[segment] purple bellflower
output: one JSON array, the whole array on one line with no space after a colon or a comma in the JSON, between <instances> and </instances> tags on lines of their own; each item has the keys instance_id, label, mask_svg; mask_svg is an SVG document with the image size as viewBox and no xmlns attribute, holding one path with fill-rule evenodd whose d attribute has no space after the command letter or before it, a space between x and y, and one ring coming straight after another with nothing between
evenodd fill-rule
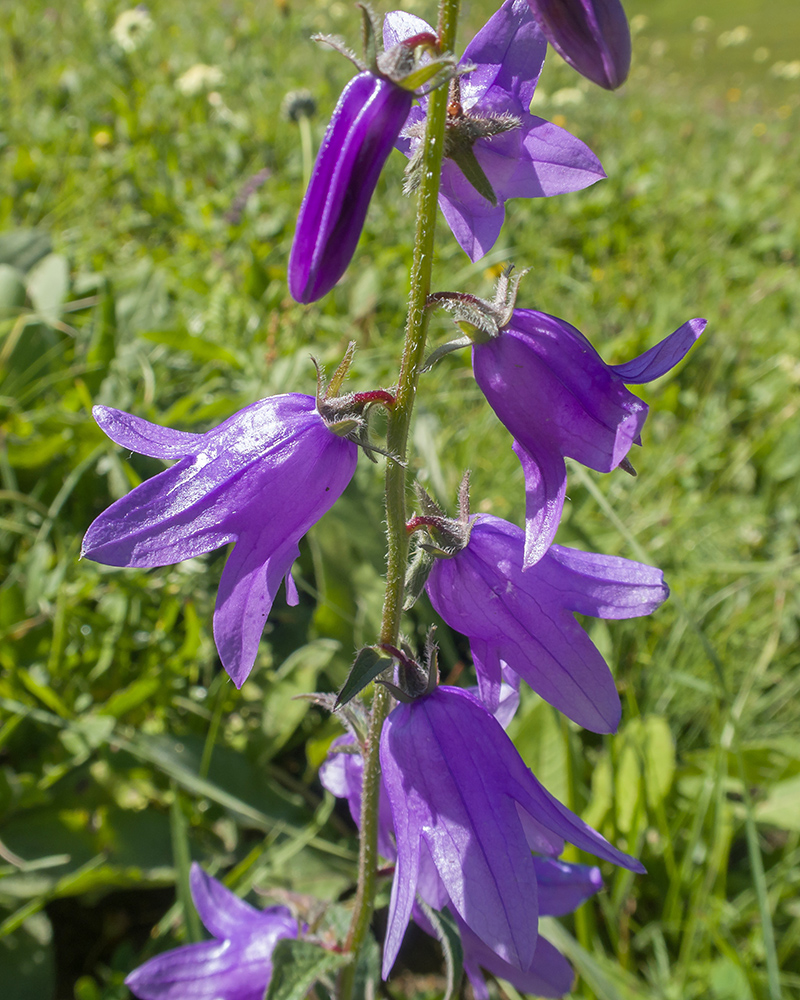
<instances>
[{"instance_id":1,"label":"purple bellflower","mask_svg":"<svg viewBox=\"0 0 800 1000\"><path fill-rule=\"evenodd\" d=\"M392 710L381 734L380 759L396 837L397 859L391 897L383 962L384 979L394 964L417 895L436 910L448 906L482 943L502 961L525 973L531 971L536 955L539 910L537 871L531 851L554 859L563 851L565 840L599 857L638 872L645 870L638 861L620 852L549 794L526 766L500 724L478 699L463 689L438 687L430 694Z\"/></svg>"},{"instance_id":2,"label":"purple bellflower","mask_svg":"<svg viewBox=\"0 0 800 1000\"><path fill-rule=\"evenodd\" d=\"M532 13L546 38L566 61L585 77L607 89L614 89L622 84L628 76L631 58L631 39L626 15L619 0L528 0Z\"/></svg>"},{"instance_id":3,"label":"purple bellflower","mask_svg":"<svg viewBox=\"0 0 800 1000\"><path fill-rule=\"evenodd\" d=\"M460 65L474 65L473 70L451 84L439 205L459 244L474 262L486 254L498 238L505 217L505 200L516 197L545 197L580 190L606 176L599 162L588 147L565 130L528 112L546 52L546 43L525 0L507 0L468 45ZM397 147L410 158L408 189L415 186L426 113L426 98L420 98L421 107L412 108ZM421 18L399 11L389 13L384 20L384 41L387 46L419 32L432 30Z\"/></svg>"},{"instance_id":4,"label":"purple bellflower","mask_svg":"<svg viewBox=\"0 0 800 1000\"><path fill-rule=\"evenodd\" d=\"M363 71L348 83L340 97L325 135L300 211L288 267L289 289L293 298L300 303L314 302L331 290L344 273L354 253L380 173L410 110L413 94L388 79Z\"/></svg>"},{"instance_id":5,"label":"purple bellflower","mask_svg":"<svg viewBox=\"0 0 800 1000\"><path fill-rule=\"evenodd\" d=\"M545 997L560 997L571 987L574 977L571 966L557 950L541 936L537 939L530 971L525 972L505 961L474 933L454 909L436 871L429 866L426 875L425 895L440 907L449 906L458 924L464 953L464 968L473 986L476 1000L487 1000L488 995L482 969L509 981L519 990ZM565 862L533 855L533 863L537 887L539 916L558 916L571 912L603 887L599 868ZM363 764L360 754L336 752L336 748L355 744L355 738L349 735L333 741L331 754L320 769L320 779L324 787L337 797L347 799L354 822L359 827ZM379 805L378 851L391 864L397 860L393 824L385 782L382 777ZM416 901L412 908L413 919L427 934L437 935L420 904Z\"/></svg>"},{"instance_id":6,"label":"purple bellflower","mask_svg":"<svg viewBox=\"0 0 800 1000\"><path fill-rule=\"evenodd\" d=\"M525 567L529 567L541 559L555 537L566 495L566 456L599 472L610 472L624 461L633 443L640 443L640 434L649 406L626 389L626 384L643 384L662 376L683 358L707 325L705 319L690 320L658 344L626 364L607 365L584 335L560 318L532 310L513 310L496 334L474 339L472 360L475 378L491 407L515 439L514 448L524 470L526 498Z\"/></svg>"},{"instance_id":7,"label":"purple bellflower","mask_svg":"<svg viewBox=\"0 0 800 1000\"><path fill-rule=\"evenodd\" d=\"M272 952L281 938L296 938L298 934L297 922L286 907L280 906L257 910L232 893L218 881L206 874L194 862L190 875L192 896L200 918L215 940L183 946L156 956L132 972L125 981L132 993L141 1000L262 1000L272 973Z\"/></svg>"},{"instance_id":8,"label":"purple bellflower","mask_svg":"<svg viewBox=\"0 0 800 1000\"><path fill-rule=\"evenodd\" d=\"M214 636L222 663L237 687L241 687L254 664L261 635L282 580L286 582L287 602L295 605L299 598L289 570L299 554L298 541L339 497L354 474L358 448L354 442L333 432L319 411L314 397L294 393L265 398L246 407L203 435L172 430L109 407L95 406L92 413L102 430L120 446L152 457L177 460L176 464L140 485L101 514L90 526L83 541L82 555L107 565L148 568L172 564L235 542L221 577L214 617Z\"/></svg>"},{"instance_id":9,"label":"purple bellflower","mask_svg":"<svg viewBox=\"0 0 800 1000\"><path fill-rule=\"evenodd\" d=\"M669 596L660 569L619 557L606 556L553 545L535 565L524 570L525 533L515 525L492 515L475 515L467 527L468 542L450 558L437 558L425 585L433 607L451 627L469 637L482 702L492 711L499 702L502 681L522 678L543 698L582 727L603 733L616 731L621 713L620 701L611 672L602 656L575 619L574 612L612 620L648 615Z\"/></svg>"}]
</instances>

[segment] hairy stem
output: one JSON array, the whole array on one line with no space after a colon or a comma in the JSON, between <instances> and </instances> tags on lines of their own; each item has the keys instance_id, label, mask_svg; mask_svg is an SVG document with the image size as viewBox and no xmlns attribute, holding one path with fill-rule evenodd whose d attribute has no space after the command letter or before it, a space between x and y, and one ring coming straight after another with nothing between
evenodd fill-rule
<instances>
[{"instance_id":1,"label":"hairy stem","mask_svg":"<svg viewBox=\"0 0 800 1000\"><path fill-rule=\"evenodd\" d=\"M436 222L448 97L447 87L440 87L429 96L422 168L422 179L419 187L407 322L395 404L389 412L386 449L404 463L406 458L409 432L420 370L425 351L428 321L427 298L430 292ZM378 806L380 779L379 743L381 730L390 706L390 693L381 685L375 685L370 728L364 749L364 770L362 791L359 878L353 918L345 945L346 951L359 952L368 932L373 911L376 886ZM388 461L386 473L387 570L380 642L396 646L399 637L408 549L405 497L406 489L406 470L399 462ZM453 51L460 0L440 0L438 32L441 52ZM338 1000L350 1000L355 973L355 960L341 973Z\"/></svg>"}]
</instances>

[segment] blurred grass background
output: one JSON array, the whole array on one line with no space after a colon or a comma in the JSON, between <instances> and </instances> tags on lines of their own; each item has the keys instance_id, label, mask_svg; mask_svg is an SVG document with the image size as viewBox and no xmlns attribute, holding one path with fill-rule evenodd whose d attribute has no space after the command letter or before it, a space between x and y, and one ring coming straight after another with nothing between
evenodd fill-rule
<instances>
[{"instance_id":1,"label":"blurred grass background","mask_svg":"<svg viewBox=\"0 0 800 1000\"><path fill-rule=\"evenodd\" d=\"M286 292L286 261L304 183L301 129L280 114L286 92L307 87L320 109L310 124L315 149L350 66L307 40L316 30L358 39L358 18L346 2L154 4L125 36L111 32L124 6L102 0L0 6L0 980L8 1000L122 1000L124 975L145 958L197 933L184 914L190 856L242 892L346 895L353 882L355 843L345 816L319 788L315 772L338 725L294 694L340 686L355 646L374 639L381 601L381 468L362 461L348 493L301 547L299 607L276 603L252 678L238 693L220 671L209 627L224 552L155 572L113 570L78 560L81 536L93 517L162 464L117 450L90 420L91 403L106 403L182 429L203 430L263 394L314 389L309 353L335 364L351 337L360 344L351 384L363 389L391 383L404 317L412 212L400 194L403 158L394 153L381 180L353 266L339 286L315 307L297 307ZM696 314L708 317L709 329L679 370L640 392L652 405L636 480L570 468L569 499L559 541L657 563L666 572L673 598L649 621L585 623L615 671L625 706L621 732L605 739L577 731L530 695L513 725L516 743L547 787L648 865L647 878L607 871L607 892L549 932L582 972L574 995L614 1000L800 996L800 648L798 622L800 467L800 193L800 8L793 2L638 0L627 5L634 29L634 67L627 87L612 95L591 88L550 55L533 108L583 138L597 152L610 178L585 192L547 201L510 203L501 240L486 260L470 265L442 224L435 280L439 288L487 293L502 261L531 267L518 302L563 316L587 334L609 363L627 360ZM475 388L466 354L450 356L424 379L414 428L415 468L432 493L451 506L463 468L473 469L473 506L520 521L523 482L507 436ZM438 986L413 939L389 996L435 996ZM444 670L468 683L464 642L440 629ZM465 5L464 41L490 11L475 2ZM421 601L407 629L420 635L435 616ZM448 319L433 317L434 342L449 336ZM407 8L434 20L434 4L416 0Z\"/></svg>"}]
</instances>

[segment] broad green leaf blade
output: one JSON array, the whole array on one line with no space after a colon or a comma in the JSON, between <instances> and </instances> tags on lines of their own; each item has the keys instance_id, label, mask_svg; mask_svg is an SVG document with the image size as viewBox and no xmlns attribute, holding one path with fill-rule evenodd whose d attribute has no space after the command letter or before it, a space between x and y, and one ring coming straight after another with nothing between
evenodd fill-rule
<instances>
[{"instance_id":1,"label":"broad green leaf blade","mask_svg":"<svg viewBox=\"0 0 800 1000\"><path fill-rule=\"evenodd\" d=\"M336 701L335 708L340 708L351 700L372 681L392 664L392 659L372 647L363 647L358 653L346 681L339 693Z\"/></svg>"},{"instance_id":2,"label":"broad green leaf blade","mask_svg":"<svg viewBox=\"0 0 800 1000\"><path fill-rule=\"evenodd\" d=\"M349 963L353 956L345 953L330 951L308 941L292 939L284 939L279 941L273 953L273 973L264 1000L304 1000L314 983L324 976L330 976Z\"/></svg>"}]
</instances>

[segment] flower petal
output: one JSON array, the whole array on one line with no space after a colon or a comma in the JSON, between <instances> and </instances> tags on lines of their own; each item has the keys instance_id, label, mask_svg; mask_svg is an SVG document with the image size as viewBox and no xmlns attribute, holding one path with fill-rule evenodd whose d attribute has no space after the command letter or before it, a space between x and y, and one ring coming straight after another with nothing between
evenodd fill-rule
<instances>
[{"instance_id":1,"label":"flower petal","mask_svg":"<svg viewBox=\"0 0 800 1000\"><path fill-rule=\"evenodd\" d=\"M603 881L599 868L592 866L567 863L552 858L534 857L534 863L539 891L540 915L559 916L572 912L586 900L603 888Z\"/></svg>"},{"instance_id":2,"label":"flower petal","mask_svg":"<svg viewBox=\"0 0 800 1000\"><path fill-rule=\"evenodd\" d=\"M172 564L213 550L233 540L235 532L222 516L224 482L220 482L212 470L200 467L196 459L190 456L180 460L177 464L143 483L130 493L107 508L90 526L83 540L81 555L108 565L148 568ZM218 503L209 502L217 495Z\"/></svg>"},{"instance_id":3,"label":"flower petal","mask_svg":"<svg viewBox=\"0 0 800 1000\"><path fill-rule=\"evenodd\" d=\"M548 587L558 594L564 606L575 612L607 619L625 619L649 614L663 603L669 595L669 590L664 581L662 571L655 567L619 557L588 553L554 544L539 567Z\"/></svg>"},{"instance_id":4,"label":"flower petal","mask_svg":"<svg viewBox=\"0 0 800 1000\"><path fill-rule=\"evenodd\" d=\"M522 465L525 483L526 513L524 568L534 566L544 555L554 540L561 519L566 493L566 467L563 457L557 451L544 446L538 449L535 456L517 440L512 447Z\"/></svg>"},{"instance_id":5,"label":"flower petal","mask_svg":"<svg viewBox=\"0 0 800 1000\"><path fill-rule=\"evenodd\" d=\"M403 42L406 38L411 38L419 34L435 34L434 28L421 18L401 10L388 12L384 17L383 26L383 37L384 49L388 50Z\"/></svg>"},{"instance_id":6,"label":"flower petal","mask_svg":"<svg viewBox=\"0 0 800 1000\"><path fill-rule=\"evenodd\" d=\"M522 971L502 959L466 928L460 925L465 958L464 968L473 986L476 998L488 996L483 978L478 967L510 983L522 993L544 998L556 998L562 996L571 989L575 975L567 959L540 935L537 939L536 946L530 970Z\"/></svg>"},{"instance_id":7,"label":"flower petal","mask_svg":"<svg viewBox=\"0 0 800 1000\"><path fill-rule=\"evenodd\" d=\"M289 539L281 546L275 549L273 532L268 529L262 536L241 538L234 547L225 566L220 582L213 622L215 642L223 665L237 687L241 687L254 666L262 633L281 583L299 554L299 548L295 539Z\"/></svg>"},{"instance_id":8,"label":"flower petal","mask_svg":"<svg viewBox=\"0 0 800 1000\"><path fill-rule=\"evenodd\" d=\"M132 972L125 981L131 992L142 1000L262 1000L272 972L271 956L275 942L270 938L250 938L240 943L229 940L204 942L185 946L166 952L151 959Z\"/></svg>"},{"instance_id":9,"label":"flower petal","mask_svg":"<svg viewBox=\"0 0 800 1000\"><path fill-rule=\"evenodd\" d=\"M190 874L190 885L193 900L199 916L207 930L216 938L225 939L238 937L249 934L258 924L260 912L232 892L216 879L207 874L197 863L192 862ZM284 910L288 916L290 911Z\"/></svg>"},{"instance_id":10,"label":"flower petal","mask_svg":"<svg viewBox=\"0 0 800 1000\"><path fill-rule=\"evenodd\" d=\"M155 424L121 410L99 405L92 408L92 414L98 425L109 438L119 445L136 453L162 459L180 459L187 455L196 454L201 448L203 435L175 430Z\"/></svg>"},{"instance_id":11,"label":"flower petal","mask_svg":"<svg viewBox=\"0 0 800 1000\"><path fill-rule=\"evenodd\" d=\"M708 325L705 319L696 318L687 322L659 343L631 361L620 365L610 366L611 370L626 383L633 384L647 383L666 373L683 358Z\"/></svg>"},{"instance_id":12,"label":"flower petal","mask_svg":"<svg viewBox=\"0 0 800 1000\"><path fill-rule=\"evenodd\" d=\"M526 0L507 0L474 37L465 50L461 63L474 63L477 68L461 80L462 105L467 110L481 100L493 86L507 95L507 110L513 113L528 111L545 57L547 43L533 16Z\"/></svg>"},{"instance_id":13,"label":"flower petal","mask_svg":"<svg viewBox=\"0 0 800 1000\"><path fill-rule=\"evenodd\" d=\"M495 207L474 188L453 160L445 160L443 164L439 204L447 222L460 246L473 262L484 256L494 245L502 228L505 212L501 199Z\"/></svg>"}]
</instances>

